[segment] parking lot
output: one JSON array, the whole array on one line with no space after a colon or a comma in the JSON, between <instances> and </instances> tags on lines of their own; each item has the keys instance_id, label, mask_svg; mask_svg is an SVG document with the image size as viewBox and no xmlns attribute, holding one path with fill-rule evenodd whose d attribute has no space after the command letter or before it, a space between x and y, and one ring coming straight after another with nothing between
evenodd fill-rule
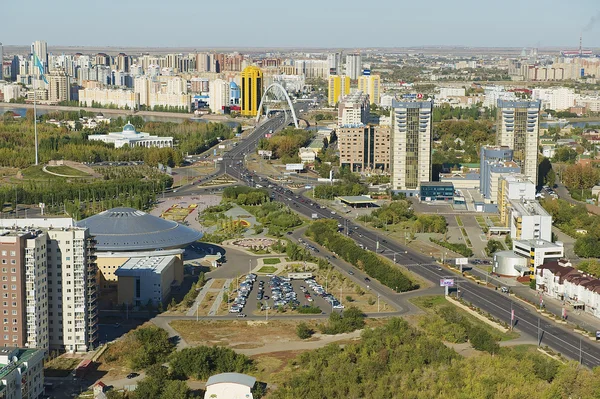
<instances>
[{"instance_id":1,"label":"parking lot","mask_svg":"<svg viewBox=\"0 0 600 399\"><path fill-rule=\"evenodd\" d=\"M343 311L343 303L339 303L341 298L325 291L325 287L320 285L314 279L298 280L291 280L285 277L273 276L258 276L251 274L240 281L240 287L230 301L229 313L237 313L239 317L251 315L258 311L266 311L267 307L274 312L281 308L292 310L304 306L315 306L320 308L323 314L328 314L332 311Z\"/></svg>"}]
</instances>

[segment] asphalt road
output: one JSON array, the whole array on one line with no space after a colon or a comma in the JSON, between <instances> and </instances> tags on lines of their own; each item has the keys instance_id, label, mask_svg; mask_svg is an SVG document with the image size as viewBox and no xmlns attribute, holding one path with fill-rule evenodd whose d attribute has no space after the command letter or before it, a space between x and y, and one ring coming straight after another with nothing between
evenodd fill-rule
<instances>
[{"instance_id":1,"label":"asphalt road","mask_svg":"<svg viewBox=\"0 0 600 399\"><path fill-rule=\"evenodd\" d=\"M545 345L569 358L576 360L589 367L600 366L600 347L595 343L540 316L534 311L513 300L507 295L462 279L439 267L435 260L397 242L387 241L385 236L356 224L344 216L322 208L308 198L294 193L274 183L270 183L269 191L275 195L275 199L286 203L297 212L310 218L314 213L319 218L335 219L342 225L343 231L364 247L372 251L376 250L383 256L406 267L418 275L437 284L441 278L453 278L458 282L459 296L498 319L510 324L512 311L514 311L514 323L515 329L538 339L541 345ZM243 155L254 150L259 137L278 124L283 124L283 118L274 118L256 129L253 134L224 157L232 167L226 172L248 185L256 186L256 177L243 166ZM217 173L225 173L226 161Z\"/></svg>"}]
</instances>

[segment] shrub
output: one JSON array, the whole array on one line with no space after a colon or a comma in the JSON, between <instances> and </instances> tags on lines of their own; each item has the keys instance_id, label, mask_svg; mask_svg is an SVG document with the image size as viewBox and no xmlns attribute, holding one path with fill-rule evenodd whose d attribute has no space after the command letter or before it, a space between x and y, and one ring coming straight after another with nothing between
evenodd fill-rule
<instances>
[{"instance_id":1,"label":"shrub","mask_svg":"<svg viewBox=\"0 0 600 399\"><path fill-rule=\"evenodd\" d=\"M306 323L300 323L296 328L296 333L299 338L304 339L306 339L311 338L314 332Z\"/></svg>"}]
</instances>

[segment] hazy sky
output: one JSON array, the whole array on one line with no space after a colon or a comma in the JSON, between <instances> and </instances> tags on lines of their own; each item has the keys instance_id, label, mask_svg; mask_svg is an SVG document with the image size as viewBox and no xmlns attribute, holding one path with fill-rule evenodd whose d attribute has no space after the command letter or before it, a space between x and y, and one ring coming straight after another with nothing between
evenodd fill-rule
<instances>
[{"instance_id":1,"label":"hazy sky","mask_svg":"<svg viewBox=\"0 0 600 399\"><path fill-rule=\"evenodd\" d=\"M79 0L34 0L27 2L8 0L1 6L0 41L7 45L24 45L36 40L46 40L50 46L59 45L181 47L354 47L396 47L426 45L507 46L515 47L538 46L578 46L580 32L589 25L584 33L584 45L600 47L600 1L528 0L368 0L306 0L302 1L276 0L199 0L193 1L143 0L105 0L101 1Z\"/></svg>"}]
</instances>

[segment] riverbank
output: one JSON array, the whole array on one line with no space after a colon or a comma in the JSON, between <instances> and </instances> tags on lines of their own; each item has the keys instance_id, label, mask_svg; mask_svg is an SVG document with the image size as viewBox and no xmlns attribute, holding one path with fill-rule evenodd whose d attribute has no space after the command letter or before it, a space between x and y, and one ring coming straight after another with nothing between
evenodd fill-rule
<instances>
[{"instance_id":1,"label":"riverbank","mask_svg":"<svg viewBox=\"0 0 600 399\"><path fill-rule=\"evenodd\" d=\"M116 117L140 116L148 120L154 120L159 121L163 120L180 122L187 119L195 118L194 113L181 113L153 111L140 111L134 112L130 110L103 108L96 108L73 106L47 105L43 105L37 104L38 113L43 114L55 111L76 111L83 110L89 112L101 113L107 115L113 115ZM254 125L254 119L240 118L234 118L224 115L204 115L197 121L206 121L228 123L239 123L243 125ZM19 114L16 110L23 109L25 110L34 108L33 104L4 103L0 102L0 113L10 110Z\"/></svg>"}]
</instances>

